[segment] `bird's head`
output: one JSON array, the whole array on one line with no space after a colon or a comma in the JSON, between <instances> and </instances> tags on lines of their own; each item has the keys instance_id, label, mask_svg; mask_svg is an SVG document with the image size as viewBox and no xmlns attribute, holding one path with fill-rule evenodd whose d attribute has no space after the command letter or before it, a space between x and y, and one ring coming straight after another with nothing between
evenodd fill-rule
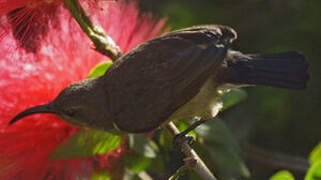
<instances>
[{"instance_id":1,"label":"bird's head","mask_svg":"<svg viewBox=\"0 0 321 180\"><path fill-rule=\"evenodd\" d=\"M112 121L109 121L108 114L108 109L106 95L102 86L97 78L93 78L71 84L63 90L60 93L54 100L47 104L36 106L28 109L20 113L9 122L12 124L24 117L27 116L38 113L51 113L55 114L66 121L74 125L89 127L100 129L108 130L113 128L113 124Z\"/></svg>"}]
</instances>

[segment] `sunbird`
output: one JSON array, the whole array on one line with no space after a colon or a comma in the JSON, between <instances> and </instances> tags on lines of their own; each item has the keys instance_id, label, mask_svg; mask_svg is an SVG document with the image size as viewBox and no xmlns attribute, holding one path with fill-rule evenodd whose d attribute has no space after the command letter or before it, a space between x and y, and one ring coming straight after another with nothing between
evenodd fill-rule
<instances>
[{"instance_id":1,"label":"sunbird","mask_svg":"<svg viewBox=\"0 0 321 180\"><path fill-rule=\"evenodd\" d=\"M218 114L212 112L218 97L220 88L232 88L250 85L263 85L275 87L294 89L305 89L308 79L308 64L304 55L295 51L270 54L246 54L230 49L232 44L237 38L237 33L230 27L219 25L199 25L167 33L139 45L127 53L118 58L103 76L88 79L68 85L56 98L47 104L36 106L22 112L11 120L10 125L26 116L38 113L53 113L70 123L75 125L104 130L113 133L144 133L155 129L172 120L199 117L203 119L209 119Z\"/></svg>"}]
</instances>

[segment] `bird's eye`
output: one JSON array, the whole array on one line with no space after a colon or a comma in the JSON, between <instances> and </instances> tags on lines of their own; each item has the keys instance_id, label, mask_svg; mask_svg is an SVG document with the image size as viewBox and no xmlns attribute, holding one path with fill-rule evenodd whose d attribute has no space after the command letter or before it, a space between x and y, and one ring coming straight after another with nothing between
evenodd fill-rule
<instances>
[{"instance_id":1,"label":"bird's eye","mask_svg":"<svg viewBox=\"0 0 321 180\"><path fill-rule=\"evenodd\" d=\"M73 117L76 113L76 111L74 110L65 110L64 113L65 114L68 116Z\"/></svg>"}]
</instances>

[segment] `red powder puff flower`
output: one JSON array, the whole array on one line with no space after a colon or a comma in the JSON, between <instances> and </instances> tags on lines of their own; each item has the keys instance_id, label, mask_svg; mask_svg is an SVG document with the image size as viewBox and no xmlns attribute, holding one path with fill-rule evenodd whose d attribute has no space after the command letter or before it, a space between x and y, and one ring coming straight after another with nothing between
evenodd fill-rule
<instances>
[{"instance_id":1,"label":"red powder puff flower","mask_svg":"<svg viewBox=\"0 0 321 180\"><path fill-rule=\"evenodd\" d=\"M58 18L56 18L58 8L63 5L63 0L6 0L0 2L0 16L6 16L6 21L10 23L12 28L12 32L20 47L23 47L26 51L36 53L40 46L41 41L47 34L49 30L49 25L53 26L57 26L59 23ZM93 5L101 0L93 0L89 1L81 0L82 1ZM6 34L6 32L1 32L0 37ZM4 20L0 21L3 23Z\"/></svg>"},{"instance_id":2,"label":"red powder puff flower","mask_svg":"<svg viewBox=\"0 0 321 180\"><path fill-rule=\"evenodd\" d=\"M108 59L91 48L91 43L65 9L58 8L57 19L61 22L54 28L49 28L46 36L41 38L41 45L36 53L29 53L20 47L13 34L8 21L3 21L2 26L9 33L0 40L0 147L0 179L24 179L28 180L53 179L76 179L80 177L90 177L102 159L107 159L108 155L93 157L75 158L62 160L49 158L50 154L63 142L73 136L79 129L68 124L54 115L42 114L27 117L12 126L8 127L8 122L18 113L31 106L47 103L54 98L64 88L71 83L84 79L88 73L97 63ZM140 16L135 4L105 2L101 4L103 8L98 11L92 10L92 18L104 28L107 34L111 36L125 53L138 44L153 37L159 33L164 24L164 20L154 21L150 15ZM114 151L112 157L117 157L121 150ZM16 1L16 6L30 1ZM106 160L102 166L106 166Z\"/></svg>"}]
</instances>

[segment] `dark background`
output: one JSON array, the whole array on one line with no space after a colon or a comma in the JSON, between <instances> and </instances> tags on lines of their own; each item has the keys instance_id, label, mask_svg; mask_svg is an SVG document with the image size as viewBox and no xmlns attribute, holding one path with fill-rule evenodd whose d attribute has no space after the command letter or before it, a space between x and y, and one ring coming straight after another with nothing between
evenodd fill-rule
<instances>
[{"instance_id":1,"label":"dark background","mask_svg":"<svg viewBox=\"0 0 321 180\"><path fill-rule=\"evenodd\" d=\"M321 65L320 61L321 53L321 0L196 0L144 0L140 2L143 10L152 12L160 17L167 18L168 25L172 30L199 24L219 24L231 26L238 32L238 39L232 48L248 53L266 53L297 50L305 54L310 64L309 70L310 78L307 89L303 91L296 91L264 87L247 87L248 97L245 101L220 115L228 124L240 141L249 143L262 149L267 152L278 152L297 157L307 158L310 152L321 139ZM252 174L252 179L267 179L279 168L253 161L245 157ZM302 177L305 173L288 168L297 176Z\"/></svg>"}]
</instances>

